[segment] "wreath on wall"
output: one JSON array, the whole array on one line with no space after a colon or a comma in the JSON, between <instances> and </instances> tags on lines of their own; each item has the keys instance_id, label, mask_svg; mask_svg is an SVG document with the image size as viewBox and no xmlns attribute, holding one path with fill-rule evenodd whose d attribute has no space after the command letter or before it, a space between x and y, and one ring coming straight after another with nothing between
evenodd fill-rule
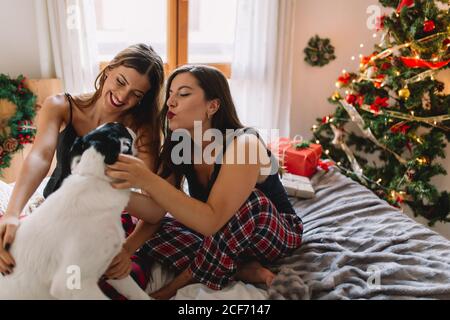
<instances>
[{"instance_id":1,"label":"wreath on wall","mask_svg":"<svg viewBox=\"0 0 450 320\"><path fill-rule=\"evenodd\" d=\"M9 167L13 154L22 149L24 144L31 143L34 141L36 130L33 124L33 120L36 113L35 108L36 97L29 89L25 87L25 77L21 75L16 79L11 79L8 75L0 74L0 175L4 168Z\"/></svg>"},{"instance_id":2,"label":"wreath on wall","mask_svg":"<svg viewBox=\"0 0 450 320\"><path fill-rule=\"evenodd\" d=\"M308 45L304 50L306 56L304 60L311 66L317 66L321 67L328 64L337 57L334 55L335 49L331 44L330 39L323 39L316 35L309 40Z\"/></svg>"}]
</instances>

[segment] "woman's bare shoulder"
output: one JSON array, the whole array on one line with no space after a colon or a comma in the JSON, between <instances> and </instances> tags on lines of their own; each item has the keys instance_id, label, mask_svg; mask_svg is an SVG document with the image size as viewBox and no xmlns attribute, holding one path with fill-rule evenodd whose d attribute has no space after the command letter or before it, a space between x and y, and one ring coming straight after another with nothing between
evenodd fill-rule
<instances>
[{"instance_id":1,"label":"woman's bare shoulder","mask_svg":"<svg viewBox=\"0 0 450 320\"><path fill-rule=\"evenodd\" d=\"M69 103L67 98L65 94L61 93L60 94L56 94L48 97L43 101L42 107L47 109L51 109L56 112L59 110L63 111L64 110L68 110L69 106Z\"/></svg>"},{"instance_id":2,"label":"woman's bare shoulder","mask_svg":"<svg viewBox=\"0 0 450 320\"><path fill-rule=\"evenodd\" d=\"M44 116L66 122L69 115L69 103L67 98L65 94L61 93L47 97L44 101L40 110L38 112L46 115Z\"/></svg>"}]
</instances>

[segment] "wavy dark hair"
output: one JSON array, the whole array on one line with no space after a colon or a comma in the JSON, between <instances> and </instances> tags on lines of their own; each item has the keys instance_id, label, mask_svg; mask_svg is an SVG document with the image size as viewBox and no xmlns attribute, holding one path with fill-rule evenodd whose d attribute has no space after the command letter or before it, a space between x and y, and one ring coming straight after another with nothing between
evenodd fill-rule
<instances>
[{"instance_id":1,"label":"wavy dark hair","mask_svg":"<svg viewBox=\"0 0 450 320\"><path fill-rule=\"evenodd\" d=\"M218 99L220 105L218 109L211 118L211 128L219 129L225 139L226 129L238 129L244 127L239 120L226 77L217 69L213 67L202 65L186 65L178 68L172 72L167 81L166 87L165 100L160 116L161 125L164 133L164 142L161 150L158 167L160 176L166 178L174 173L176 181L176 186L180 188L184 173L184 169L183 165L175 165L171 158L172 149L179 142L171 140L172 132L168 127L167 115L168 111L167 102L169 98L169 93L172 81L178 75L184 73L189 73L196 78L198 84L204 92L206 101Z\"/></svg>"},{"instance_id":2,"label":"wavy dark hair","mask_svg":"<svg viewBox=\"0 0 450 320\"><path fill-rule=\"evenodd\" d=\"M141 101L137 105L130 109L123 115L124 117L131 116L131 122L130 126L133 131L142 133L137 138L137 147L139 151L148 152L152 154L155 158L155 169L159 165L158 156L161 147L162 129L159 117L161 110L162 94L162 90L164 83L164 68L163 61L150 45L140 43L130 46L117 54L107 66L100 72L95 81L95 91L91 96L73 98L76 104L82 106L89 106L93 104L100 98L106 78L106 73L115 68L122 66L135 69L139 74L147 76L150 84L150 88L144 95ZM141 141L148 141L147 146Z\"/></svg>"}]
</instances>

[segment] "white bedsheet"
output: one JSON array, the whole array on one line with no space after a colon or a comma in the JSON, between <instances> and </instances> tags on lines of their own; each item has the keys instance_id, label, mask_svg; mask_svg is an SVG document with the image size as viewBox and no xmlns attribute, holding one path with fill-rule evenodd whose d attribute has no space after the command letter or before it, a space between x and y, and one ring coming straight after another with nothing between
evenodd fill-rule
<instances>
[{"instance_id":1,"label":"white bedsheet","mask_svg":"<svg viewBox=\"0 0 450 320\"><path fill-rule=\"evenodd\" d=\"M268 296L267 292L250 284L246 284L240 281L235 281L225 288L219 291L213 290L202 284L195 284L189 285L179 290L173 299L176 300L265 300ZM156 291L173 278L173 274L167 270L163 270L160 264L155 263L152 269L152 278L146 291L149 293Z\"/></svg>"}]
</instances>

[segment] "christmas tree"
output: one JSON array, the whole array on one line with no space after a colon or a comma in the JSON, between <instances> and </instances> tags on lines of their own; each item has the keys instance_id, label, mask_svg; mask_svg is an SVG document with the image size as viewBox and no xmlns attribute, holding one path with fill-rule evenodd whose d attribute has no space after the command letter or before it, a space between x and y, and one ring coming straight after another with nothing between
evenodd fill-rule
<instances>
[{"instance_id":1,"label":"christmas tree","mask_svg":"<svg viewBox=\"0 0 450 320\"><path fill-rule=\"evenodd\" d=\"M445 156L444 150L450 138L450 96L444 94L445 84L435 78L439 73L450 67L450 27L449 0L379 0L384 7L393 8L392 14L379 17L377 30L382 32L382 41L369 56L362 56L359 72L344 72L335 84L339 89L328 100L336 106L335 112L321 119L313 128L315 138L324 148L326 157L331 158L344 173L371 189L379 196L395 206L406 204L418 215L426 217L431 225L438 221L450 222L450 201L448 192L442 192L429 182L436 175L448 174L437 161Z\"/></svg>"}]
</instances>

